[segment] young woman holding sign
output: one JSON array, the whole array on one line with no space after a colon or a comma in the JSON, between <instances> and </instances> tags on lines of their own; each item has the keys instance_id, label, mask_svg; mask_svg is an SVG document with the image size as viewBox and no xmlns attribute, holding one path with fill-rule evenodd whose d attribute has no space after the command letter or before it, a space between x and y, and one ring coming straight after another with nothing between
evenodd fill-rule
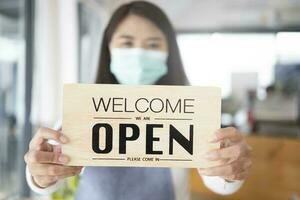
<instances>
[{"instance_id":1,"label":"young woman holding sign","mask_svg":"<svg viewBox=\"0 0 300 200\"><path fill-rule=\"evenodd\" d=\"M181 61L175 33L171 24L165 14L155 5L145 2L133 2L122 6L115 11L105 31L103 40L98 73L96 83L142 85L187 85L188 83ZM165 200L178 199L182 200L189 198L188 183L188 170L184 169L152 168L105 167L86 167L81 176L76 198L82 200L91 200L95 199L111 200L120 199L124 200L145 199ZM206 186L216 193L223 194L230 194L238 190L247 176L251 164L250 153L250 148L240 133L233 127L216 130L215 137L210 142L221 142L221 148L207 153L206 158L210 160L221 160L223 164L219 166L205 169L199 167L198 171ZM30 148L25 157L27 165L27 178L32 190L42 194L48 194L58 189L66 178L80 173L83 168L64 166L70 159L66 156L61 154L59 146L53 146L47 143L47 139L52 139L62 144L68 143L68 139L60 132L46 128L41 128L35 135L30 144Z\"/></svg>"}]
</instances>

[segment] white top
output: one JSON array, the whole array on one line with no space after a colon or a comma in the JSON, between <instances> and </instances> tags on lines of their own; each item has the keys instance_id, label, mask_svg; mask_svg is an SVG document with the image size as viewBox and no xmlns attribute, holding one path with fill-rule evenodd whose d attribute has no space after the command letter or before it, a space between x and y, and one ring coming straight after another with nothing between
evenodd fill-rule
<instances>
[{"instance_id":1,"label":"white top","mask_svg":"<svg viewBox=\"0 0 300 200\"><path fill-rule=\"evenodd\" d=\"M171 172L173 181L174 188L176 200L186 200L190 199L189 180L189 174L190 174L188 169L175 168L171 168ZM237 191L242 185L243 181L226 182L223 178L217 177L201 176L202 179L206 187L207 187L214 192L221 195L228 195L233 193ZM48 195L56 191L60 188L65 184L65 180L61 180L54 184L46 188L41 188L34 184L32 177L27 166L26 168L26 176L27 182L30 188L36 193L42 195ZM82 173L85 170L83 169Z\"/></svg>"}]
</instances>

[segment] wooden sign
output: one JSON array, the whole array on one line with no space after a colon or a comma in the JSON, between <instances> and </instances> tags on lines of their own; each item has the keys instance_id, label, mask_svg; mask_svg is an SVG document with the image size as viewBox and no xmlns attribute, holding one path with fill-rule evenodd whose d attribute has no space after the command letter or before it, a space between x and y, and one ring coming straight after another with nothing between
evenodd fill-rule
<instances>
[{"instance_id":1,"label":"wooden sign","mask_svg":"<svg viewBox=\"0 0 300 200\"><path fill-rule=\"evenodd\" d=\"M208 150L218 148L220 144L214 144L207 142L212 139L214 133L220 126L221 102L221 92L219 88L209 87L179 86L135 86L92 84L68 84L64 86L63 113L63 123L62 132L70 138L70 142L62 147L63 153L71 157L69 165L76 166L131 166L154 167L183 167L188 168L213 166L217 163L205 160L203 156Z\"/></svg>"}]
</instances>

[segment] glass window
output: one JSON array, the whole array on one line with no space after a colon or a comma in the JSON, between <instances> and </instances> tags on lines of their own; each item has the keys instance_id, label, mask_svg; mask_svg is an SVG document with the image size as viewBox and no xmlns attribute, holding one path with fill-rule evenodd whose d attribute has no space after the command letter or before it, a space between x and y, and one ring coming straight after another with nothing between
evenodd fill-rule
<instances>
[{"instance_id":1,"label":"glass window","mask_svg":"<svg viewBox=\"0 0 300 200\"><path fill-rule=\"evenodd\" d=\"M277 55L276 52L276 35L271 33L269 34L228 34L215 33L211 34L180 34L178 37L178 41L186 71L186 72L192 85L200 85L217 86L222 87L223 97L226 97L230 95L232 91L232 77L238 73L247 73L250 75L257 76L258 87L267 87L273 80L273 68L276 62Z\"/></svg>"},{"instance_id":2,"label":"glass window","mask_svg":"<svg viewBox=\"0 0 300 200\"><path fill-rule=\"evenodd\" d=\"M237 73L242 77L241 73L248 74L247 81L252 77L254 81L257 81L258 97L263 97L264 95L262 90L274 82L274 68L276 64L300 64L300 32L281 32L277 33L243 33L227 34L223 33L201 34L179 34L178 41L184 65L191 84L196 85L203 85L218 86L222 88L224 98L228 96L233 92L232 84L234 84L234 78Z\"/></svg>"},{"instance_id":3,"label":"glass window","mask_svg":"<svg viewBox=\"0 0 300 200\"><path fill-rule=\"evenodd\" d=\"M19 163L22 156L18 155L19 149L19 138L22 133L22 129L24 118L24 69L24 62L25 58L24 49L24 15L24 6L21 0L5 0L0 2L0 72L0 155L0 199L15 199L20 190L20 169L18 169Z\"/></svg>"}]
</instances>

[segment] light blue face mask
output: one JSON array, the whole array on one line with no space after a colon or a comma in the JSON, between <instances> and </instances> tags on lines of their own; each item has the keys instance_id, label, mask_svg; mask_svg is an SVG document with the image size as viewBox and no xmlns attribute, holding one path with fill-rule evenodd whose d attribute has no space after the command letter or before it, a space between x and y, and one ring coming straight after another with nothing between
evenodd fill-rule
<instances>
[{"instance_id":1,"label":"light blue face mask","mask_svg":"<svg viewBox=\"0 0 300 200\"><path fill-rule=\"evenodd\" d=\"M119 83L129 85L149 85L153 84L166 74L168 70L167 65L167 53L160 51L146 50L139 48L134 48L130 49L126 48L115 48L111 50L111 62L110 67L111 73L115 76Z\"/></svg>"}]
</instances>

